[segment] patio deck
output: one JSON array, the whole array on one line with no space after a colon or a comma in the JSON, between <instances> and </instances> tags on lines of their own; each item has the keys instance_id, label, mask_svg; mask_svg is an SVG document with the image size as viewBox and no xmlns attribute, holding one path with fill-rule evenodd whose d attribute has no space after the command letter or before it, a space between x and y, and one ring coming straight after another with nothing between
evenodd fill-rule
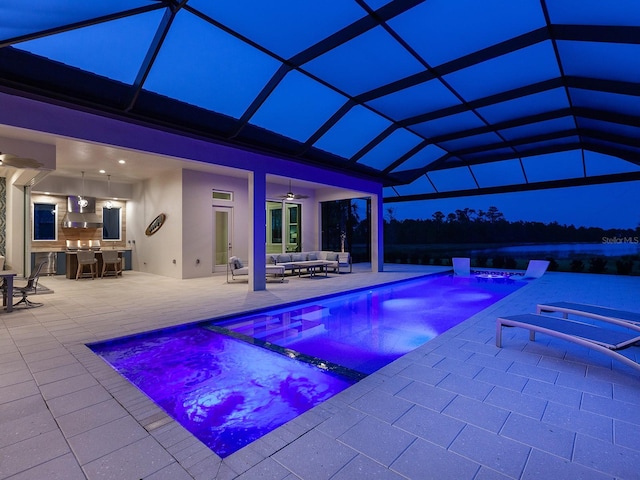
<instances>
[{"instance_id":1,"label":"patio deck","mask_svg":"<svg viewBox=\"0 0 640 480\"><path fill-rule=\"evenodd\" d=\"M0 479L215 479L351 479L355 478L412 479L526 479L541 478L636 479L640 468L640 378L635 371L587 349L542 335L532 344L525 329L505 331L503 349L495 348L495 317L502 315L533 312L538 301L569 301L595 303L640 312L640 277L576 274L548 272L544 276L308 412L223 460L160 410L155 404L90 352L85 343L169 326L432 272L443 268L386 264L384 273L365 272L355 264L354 273L306 278L288 277L285 283L269 282L265 292L249 292L244 283L226 284L224 276L180 281L132 271L117 279L70 281L63 277L45 277L41 282L56 293L39 297L44 307L0 314Z\"/></svg>"}]
</instances>

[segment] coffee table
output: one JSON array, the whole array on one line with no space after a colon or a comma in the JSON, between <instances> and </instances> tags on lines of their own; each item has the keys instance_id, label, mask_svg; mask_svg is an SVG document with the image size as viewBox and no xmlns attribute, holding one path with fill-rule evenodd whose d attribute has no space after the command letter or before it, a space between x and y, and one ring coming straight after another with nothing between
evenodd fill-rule
<instances>
[{"instance_id":1,"label":"coffee table","mask_svg":"<svg viewBox=\"0 0 640 480\"><path fill-rule=\"evenodd\" d=\"M308 273L310 277L316 276L318 271L322 272L324 270L326 276L328 276L328 270L327 265L332 263L324 260L319 260L315 261L306 261L292 264L294 273L297 268L299 276L300 278L302 274L302 269L306 268Z\"/></svg>"}]
</instances>

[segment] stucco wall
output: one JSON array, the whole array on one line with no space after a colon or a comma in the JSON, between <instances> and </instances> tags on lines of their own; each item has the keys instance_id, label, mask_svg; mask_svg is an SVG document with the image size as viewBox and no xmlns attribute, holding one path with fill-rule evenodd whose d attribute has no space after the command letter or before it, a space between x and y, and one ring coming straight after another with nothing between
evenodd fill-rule
<instances>
[{"instance_id":1,"label":"stucco wall","mask_svg":"<svg viewBox=\"0 0 640 480\"><path fill-rule=\"evenodd\" d=\"M247 179L212 174L189 170L183 170L182 217L183 249L182 261L183 267L183 278L193 278L210 276L214 270L213 239L214 207L221 207L230 208L232 212L232 230L231 241L234 254L246 259L248 250L248 224L246 220L248 216ZM216 200L212 198L213 189L233 192L233 201Z\"/></svg>"},{"instance_id":2,"label":"stucco wall","mask_svg":"<svg viewBox=\"0 0 640 480\"><path fill-rule=\"evenodd\" d=\"M176 278L182 278L182 181L182 171L178 170L167 172L143 182L141 188L136 190L134 199L130 203L131 216L127 218L131 234L133 262L133 268L145 272ZM166 214L166 220L163 226L154 234L150 236L145 235L145 229L153 219L161 213Z\"/></svg>"}]
</instances>

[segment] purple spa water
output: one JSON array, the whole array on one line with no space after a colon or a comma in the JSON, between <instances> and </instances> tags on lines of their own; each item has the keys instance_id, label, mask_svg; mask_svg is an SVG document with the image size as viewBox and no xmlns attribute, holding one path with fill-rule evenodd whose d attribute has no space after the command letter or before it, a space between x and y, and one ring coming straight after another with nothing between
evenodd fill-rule
<instances>
[{"instance_id":1,"label":"purple spa water","mask_svg":"<svg viewBox=\"0 0 640 480\"><path fill-rule=\"evenodd\" d=\"M360 378L375 371L492 304L522 286L526 282L480 282L474 278L453 278L447 275L436 275L249 315L157 332L91 345L91 349L150 397L169 414L219 455L225 457L353 384Z\"/></svg>"}]
</instances>

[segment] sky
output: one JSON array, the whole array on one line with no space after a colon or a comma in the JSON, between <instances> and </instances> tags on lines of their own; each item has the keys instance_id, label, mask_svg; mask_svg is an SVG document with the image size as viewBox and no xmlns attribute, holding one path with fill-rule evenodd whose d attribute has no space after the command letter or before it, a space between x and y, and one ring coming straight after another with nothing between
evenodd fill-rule
<instances>
[{"instance_id":1,"label":"sky","mask_svg":"<svg viewBox=\"0 0 640 480\"><path fill-rule=\"evenodd\" d=\"M396 220L413 219L431 219L434 212L441 211L446 215L458 209L470 208L485 211L491 206L496 206L508 221L534 221L548 223L555 221L562 225L610 228L637 228L640 224L640 181L598 185L492 195L477 196L448 199L393 203L384 203L385 216L388 220L387 209L393 208Z\"/></svg>"}]
</instances>

